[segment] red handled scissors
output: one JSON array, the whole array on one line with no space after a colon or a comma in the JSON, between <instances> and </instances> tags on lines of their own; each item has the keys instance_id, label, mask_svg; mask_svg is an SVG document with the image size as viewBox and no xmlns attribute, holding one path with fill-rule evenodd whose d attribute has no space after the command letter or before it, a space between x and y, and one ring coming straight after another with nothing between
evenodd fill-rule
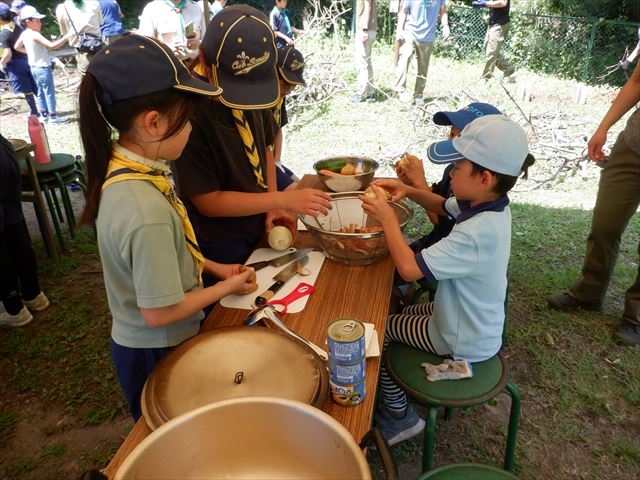
<instances>
[{"instance_id":1,"label":"red handled scissors","mask_svg":"<svg viewBox=\"0 0 640 480\"><path fill-rule=\"evenodd\" d=\"M314 293L315 287L309 284L303 282L298 285L291 293L279 300L273 300L266 303L272 306L281 314L286 314L288 306L296 300L305 296ZM275 306L279 306L281 308L275 308Z\"/></svg>"}]
</instances>

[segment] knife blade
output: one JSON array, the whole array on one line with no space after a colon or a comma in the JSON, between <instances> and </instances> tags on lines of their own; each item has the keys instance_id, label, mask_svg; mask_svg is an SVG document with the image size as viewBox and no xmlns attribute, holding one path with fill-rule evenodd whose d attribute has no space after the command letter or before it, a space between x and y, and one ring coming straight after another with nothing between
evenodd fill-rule
<instances>
[{"instance_id":1,"label":"knife blade","mask_svg":"<svg viewBox=\"0 0 640 480\"><path fill-rule=\"evenodd\" d=\"M304 256L311 252L314 248L307 248L295 251L294 251L269 260L265 260L256 262L246 265L248 267L252 267L256 271L263 268L267 266L271 266L278 267Z\"/></svg>"},{"instance_id":2,"label":"knife blade","mask_svg":"<svg viewBox=\"0 0 640 480\"><path fill-rule=\"evenodd\" d=\"M274 283L265 291L255 299L255 305L259 307L267 303L284 284L298 273L299 267L307 264L309 259L308 255L306 255L295 261L276 274L273 278L276 282Z\"/></svg>"}]
</instances>

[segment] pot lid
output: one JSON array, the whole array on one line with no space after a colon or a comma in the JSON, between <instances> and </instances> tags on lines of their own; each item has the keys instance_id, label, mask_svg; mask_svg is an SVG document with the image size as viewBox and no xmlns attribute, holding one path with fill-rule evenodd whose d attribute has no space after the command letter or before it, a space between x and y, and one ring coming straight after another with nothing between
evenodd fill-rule
<instances>
[{"instance_id":1,"label":"pot lid","mask_svg":"<svg viewBox=\"0 0 640 480\"><path fill-rule=\"evenodd\" d=\"M294 338L271 329L260 327L235 326L220 328L199 334L176 347L172 352L160 361L148 378L142 393L141 405L144 417L151 428L155 429L175 417L210 403L234 398L256 396L269 396L290 399L314 405L323 403L322 392L327 390L322 386L328 381L326 367L312 350Z\"/></svg>"}]
</instances>

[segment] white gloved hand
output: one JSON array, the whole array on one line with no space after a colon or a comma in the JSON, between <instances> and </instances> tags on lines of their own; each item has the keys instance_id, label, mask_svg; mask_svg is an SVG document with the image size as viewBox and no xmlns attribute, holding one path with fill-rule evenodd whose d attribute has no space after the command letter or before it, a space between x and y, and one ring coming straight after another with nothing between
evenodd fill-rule
<instances>
[{"instance_id":1,"label":"white gloved hand","mask_svg":"<svg viewBox=\"0 0 640 480\"><path fill-rule=\"evenodd\" d=\"M465 360L457 360L445 359L443 363L438 365L433 365L426 362L421 363L421 367L425 369L428 381L447 380L469 378L473 376L471 365Z\"/></svg>"}]
</instances>

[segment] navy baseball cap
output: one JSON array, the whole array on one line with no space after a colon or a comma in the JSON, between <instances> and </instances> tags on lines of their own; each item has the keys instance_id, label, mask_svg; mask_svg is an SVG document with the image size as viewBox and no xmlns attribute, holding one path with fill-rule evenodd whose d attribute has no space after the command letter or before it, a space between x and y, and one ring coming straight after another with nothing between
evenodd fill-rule
<instances>
[{"instance_id":1,"label":"navy baseball cap","mask_svg":"<svg viewBox=\"0 0 640 480\"><path fill-rule=\"evenodd\" d=\"M206 60L212 69L213 81L224 90L220 98L221 103L231 108L244 109L263 109L275 106L279 98L279 87L276 66L276 50L273 31L268 19L261 11L246 5L239 4L226 7L211 19L200 47Z\"/></svg>"},{"instance_id":2,"label":"navy baseball cap","mask_svg":"<svg viewBox=\"0 0 640 480\"><path fill-rule=\"evenodd\" d=\"M435 124L444 126L451 125L461 130L470 122L485 115L500 115L502 112L492 105L480 102L474 102L460 110L453 112L437 112L433 117L433 121Z\"/></svg>"},{"instance_id":3,"label":"navy baseball cap","mask_svg":"<svg viewBox=\"0 0 640 480\"><path fill-rule=\"evenodd\" d=\"M306 85L303 76L305 63L302 53L291 45L287 45L277 49L277 64L278 70L281 76L287 83L295 85Z\"/></svg>"},{"instance_id":4,"label":"navy baseball cap","mask_svg":"<svg viewBox=\"0 0 640 480\"><path fill-rule=\"evenodd\" d=\"M193 77L185 66L165 44L152 38L135 34L129 34L100 50L89 63L87 72L94 76L103 91L99 103L103 105L110 105L117 101L138 97L171 89L176 89L184 92L208 96L217 96L223 92L219 87Z\"/></svg>"},{"instance_id":5,"label":"navy baseball cap","mask_svg":"<svg viewBox=\"0 0 640 480\"><path fill-rule=\"evenodd\" d=\"M1 1L0 2L0 15L5 15L10 12L10 6L5 3Z\"/></svg>"},{"instance_id":6,"label":"navy baseball cap","mask_svg":"<svg viewBox=\"0 0 640 480\"><path fill-rule=\"evenodd\" d=\"M527 136L524 130L514 121L503 115L485 115L467 124L459 136L452 139L433 143L428 147L427 154L430 161L437 164L445 164L463 160L468 160L494 172L512 176L519 176L522 170L522 166L529 152Z\"/></svg>"}]
</instances>

